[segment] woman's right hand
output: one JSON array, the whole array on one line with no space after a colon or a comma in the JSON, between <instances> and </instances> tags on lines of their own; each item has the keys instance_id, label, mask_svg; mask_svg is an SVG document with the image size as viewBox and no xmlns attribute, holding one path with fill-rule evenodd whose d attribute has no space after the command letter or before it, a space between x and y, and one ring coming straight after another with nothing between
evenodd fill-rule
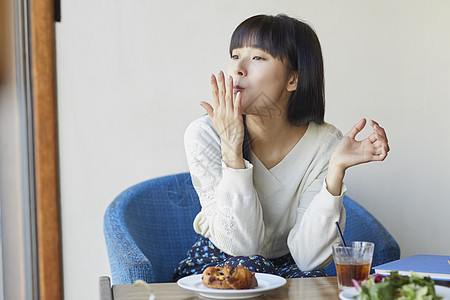
<instances>
[{"instance_id":1,"label":"woman's right hand","mask_svg":"<svg viewBox=\"0 0 450 300\"><path fill-rule=\"evenodd\" d=\"M215 128L219 134L221 140L222 158L223 162L230 168L241 169L245 168L242 150L242 146L244 138L244 128L241 105L241 93L233 94L233 80L231 75L226 83L224 73L220 71L217 78L211 74L211 83L214 108L207 102L201 102L201 106L206 110L212 121Z\"/></svg>"}]
</instances>

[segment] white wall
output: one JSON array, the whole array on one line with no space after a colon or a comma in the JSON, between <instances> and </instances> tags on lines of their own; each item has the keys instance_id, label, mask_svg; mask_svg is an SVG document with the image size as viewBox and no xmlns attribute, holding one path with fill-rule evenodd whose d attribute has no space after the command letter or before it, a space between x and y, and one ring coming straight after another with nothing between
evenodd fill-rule
<instances>
[{"instance_id":1,"label":"white wall","mask_svg":"<svg viewBox=\"0 0 450 300\"><path fill-rule=\"evenodd\" d=\"M349 171L346 178L348 194L372 212L391 232L401 245L403 256L419 253L450 254L448 223L450 204L446 185L450 174L450 144L447 128L447 116L450 109L450 1L362 1L358 0L320 1L219 1L199 0L192 1L110 0L64 0L62 4L62 22L56 25L57 48L62 215L65 299L96 299L98 276L110 274L102 228L103 214L108 204L124 189L143 180L187 170L182 139L185 128L189 122L203 114L199 101L210 99L209 74L226 68L228 60L228 42L233 29L244 19L258 13L284 13L309 21L315 28L322 43L326 69L327 121L346 131L363 116L379 121L387 130L392 150L387 160L383 163L359 166Z\"/></svg>"}]
</instances>

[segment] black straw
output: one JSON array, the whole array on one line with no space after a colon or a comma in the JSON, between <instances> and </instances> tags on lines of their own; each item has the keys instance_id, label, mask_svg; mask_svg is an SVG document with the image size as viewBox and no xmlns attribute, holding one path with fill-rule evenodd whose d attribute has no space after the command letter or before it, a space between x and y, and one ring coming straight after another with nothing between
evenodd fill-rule
<instances>
[{"instance_id":1,"label":"black straw","mask_svg":"<svg viewBox=\"0 0 450 300\"><path fill-rule=\"evenodd\" d=\"M344 247L348 247L347 246L344 239L342 232L338 223L339 222L335 222L338 232L339 233L342 244Z\"/></svg>"}]
</instances>

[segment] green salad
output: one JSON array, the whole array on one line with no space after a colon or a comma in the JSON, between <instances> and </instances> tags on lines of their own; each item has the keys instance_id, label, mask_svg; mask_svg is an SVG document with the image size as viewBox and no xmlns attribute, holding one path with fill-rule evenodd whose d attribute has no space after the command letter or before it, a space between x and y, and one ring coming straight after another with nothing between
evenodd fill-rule
<instances>
[{"instance_id":1,"label":"green salad","mask_svg":"<svg viewBox=\"0 0 450 300\"><path fill-rule=\"evenodd\" d=\"M354 298L365 300L389 300L393 299L400 300L438 300L443 298L436 295L434 287L434 281L429 277L422 277L411 271L410 276L402 276L397 273L399 272L393 272L388 276L384 276L380 274L375 274L375 276L369 279L359 282L355 280L353 282L356 289L360 294Z\"/></svg>"}]
</instances>

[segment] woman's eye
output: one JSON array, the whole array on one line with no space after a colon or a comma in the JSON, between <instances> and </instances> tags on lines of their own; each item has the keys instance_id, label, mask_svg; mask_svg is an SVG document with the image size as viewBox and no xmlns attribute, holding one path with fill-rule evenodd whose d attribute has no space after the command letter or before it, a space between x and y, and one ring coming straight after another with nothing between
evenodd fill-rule
<instances>
[{"instance_id":1,"label":"woman's eye","mask_svg":"<svg viewBox=\"0 0 450 300\"><path fill-rule=\"evenodd\" d=\"M235 60L239 58L239 56L237 55L233 55L232 54L231 59Z\"/></svg>"},{"instance_id":2,"label":"woman's eye","mask_svg":"<svg viewBox=\"0 0 450 300\"><path fill-rule=\"evenodd\" d=\"M258 56L253 57L254 60L265 60L265 58Z\"/></svg>"}]
</instances>

